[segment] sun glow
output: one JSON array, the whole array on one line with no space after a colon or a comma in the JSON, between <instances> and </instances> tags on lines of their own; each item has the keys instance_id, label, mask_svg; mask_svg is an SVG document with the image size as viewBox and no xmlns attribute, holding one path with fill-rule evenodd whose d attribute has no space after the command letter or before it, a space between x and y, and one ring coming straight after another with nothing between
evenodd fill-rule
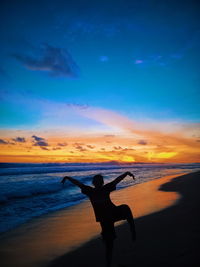
<instances>
[{"instance_id":1,"label":"sun glow","mask_svg":"<svg viewBox=\"0 0 200 267\"><path fill-rule=\"evenodd\" d=\"M149 160L156 159L168 159L173 157L179 153L175 152L162 152L158 153L150 152L148 154L148 158Z\"/></svg>"},{"instance_id":2,"label":"sun glow","mask_svg":"<svg viewBox=\"0 0 200 267\"><path fill-rule=\"evenodd\" d=\"M83 135L81 137L63 136L63 134L59 137L50 136L44 137L40 132L40 136L35 136L36 140L31 137L27 134L23 142L13 142L15 134L14 132L13 136L5 137L2 136L0 147L0 158L1 162L106 162L110 161L125 162L173 162L199 162L198 151L199 151L198 147L199 143L191 140L187 139L185 143L183 138L180 138L181 142L174 137L169 139L170 141L169 145L159 145L162 141L162 135L155 140L153 134L151 144L148 144L151 136L149 134L149 139L145 141L131 136L123 135Z\"/></svg>"},{"instance_id":3,"label":"sun glow","mask_svg":"<svg viewBox=\"0 0 200 267\"><path fill-rule=\"evenodd\" d=\"M91 126L94 119L97 126L88 128L76 128L58 127L55 123L56 118L60 116L65 124L66 115L66 107L58 103L45 103L47 111L51 112L51 124L57 126L53 130L48 128L48 124L45 123L45 116L43 120L44 125L42 129L33 131L24 130L19 132L18 130L0 131L0 160L4 162L105 162L109 161L126 162L199 162L199 151L200 143L195 136L199 129L199 124L191 124L181 125L171 126L170 131L166 131L166 123L157 121L153 123L145 122L141 123L130 119L110 110L97 108L82 108L75 106L69 108L81 117L92 119ZM46 121L49 123L49 116Z\"/></svg>"}]
</instances>

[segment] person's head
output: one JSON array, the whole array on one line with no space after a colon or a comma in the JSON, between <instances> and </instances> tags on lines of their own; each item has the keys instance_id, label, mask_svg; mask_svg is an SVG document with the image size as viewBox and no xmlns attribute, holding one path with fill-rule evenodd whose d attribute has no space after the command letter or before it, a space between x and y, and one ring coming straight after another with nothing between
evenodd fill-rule
<instances>
[{"instance_id":1,"label":"person's head","mask_svg":"<svg viewBox=\"0 0 200 267\"><path fill-rule=\"evenodd\" d=\"M94 176L92 182L95 187L102 187L104 183L103 176L100 174L98 174Z\"/></svg>"}]
</instances>

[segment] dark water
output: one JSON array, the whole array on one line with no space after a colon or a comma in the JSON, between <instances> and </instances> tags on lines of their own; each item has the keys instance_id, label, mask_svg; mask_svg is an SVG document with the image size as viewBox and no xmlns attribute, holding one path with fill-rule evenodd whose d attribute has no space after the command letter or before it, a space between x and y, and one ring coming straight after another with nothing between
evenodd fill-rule
<instances>
[{"instance_id":1,"label":"dark water","mask_svg":"<svg viewBox=\"0 0 200 267\"><path fill-rule=\"evenodd\" d=\"M68 175L78 179L85 184L91 184L92 176L98 173L104 174L105 179L105 183L110 181L126 171L130 171L134 173L137 181L134 183L131 177L126 177L118 186L119 190L125 187L127 187L136 183L141 183L167 175L178 174L200 170L200 164L196 163L192 164L140 164L128 165L106 164L18 164L0 163L0 232L6 231L34 217L60 209L77 204L84 200L85 196L81 194L80 189L68 182L63 187L60 181L63 176Z\"/></svg>"}]
</instances>

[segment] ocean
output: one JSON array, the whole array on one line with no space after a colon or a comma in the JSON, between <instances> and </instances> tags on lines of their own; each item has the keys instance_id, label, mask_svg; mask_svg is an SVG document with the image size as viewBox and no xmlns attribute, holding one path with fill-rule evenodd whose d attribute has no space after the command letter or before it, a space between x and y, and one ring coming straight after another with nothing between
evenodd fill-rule
<instances>
[{"instance_id":1,"label":"ocean","mask_svg":"<svg viewBox=\"0 0 200 267\"><path fill-rule=\"evenodd\" d=\"M91 181L93 176L100 173L105 177L105 183L109 182L124 172L129 171L135 175L136 181L135 181L130 177L126 177L122 182L118 184L117 189L120 189L137 184L160 178L167 175L182 174L200 170L200 163L184 164L134 164L122 165L109 163L105 164L101 163L97 164L85 163L80 164L63 163L59 164L47 163L36 164L6 163L0 163L0 234L14 228L23 223L24 223L33 218L47 213L74 205L76 205L86 199L85 195L81 194L80 189L67 181L64 186L60 182L63 177L67 175L75 178L79 180L84 184L91 185Z\"/></svg>"}]
</instances>

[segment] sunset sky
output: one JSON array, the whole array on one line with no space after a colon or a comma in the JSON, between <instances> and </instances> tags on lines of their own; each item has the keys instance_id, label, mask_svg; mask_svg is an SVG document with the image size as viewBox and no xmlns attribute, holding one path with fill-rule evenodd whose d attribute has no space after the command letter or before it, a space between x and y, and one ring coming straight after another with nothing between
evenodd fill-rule
<instances>
[{"instance_id":1,"label":"sunset sky","mask_svg":"<svg viewBox=\"0 0 200 267\"><path fill-rule=\"evenodd\" d=\"M188 0L139 0L78 1L52 0L4 1L0 3L1 30L0 56L0 87L1 91L0 102L0 162L104 162L108 161L131 162L199 162L200 142L199 104L200 72L200 26L198 1Z\"/></svg>"}]
</instances>

